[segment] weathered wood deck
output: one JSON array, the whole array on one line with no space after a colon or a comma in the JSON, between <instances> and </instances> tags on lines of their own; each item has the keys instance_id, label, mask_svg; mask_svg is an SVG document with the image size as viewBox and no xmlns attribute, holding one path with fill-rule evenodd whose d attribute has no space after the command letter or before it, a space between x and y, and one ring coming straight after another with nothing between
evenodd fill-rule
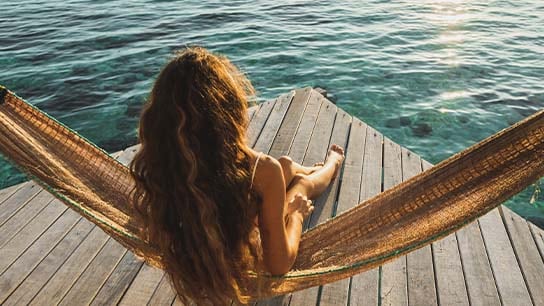
<instances>
[{"instance_id":1,"label":"weathered wood deck","mask_svg":"<svg viewBox=\"0 0 544 306\"><path fill-rule=\"evenodd\" d=\"M303 305L544 305L544 231L529 223L505 207L499 207L456 233L380 267L347 279L258 303L262 305L280 304ZM49 305L53 304L72 305L88 304L155 305L179 304L162 271L144 265L129 252L95 226L65 206L32 181L0 190L0 305ZM432 166L417 155L393 142L372 128L337 107L311 88L304 88L251 108L248 140L256 149L276 157L287 155L307 166L323 160L331 142L346 147L346 159L341 176L316 203L316 209L305 226L311 227L386 189ZM136 151L136 146L115 154L123 162L128 162Z\"/></svg>"}]
</instances>

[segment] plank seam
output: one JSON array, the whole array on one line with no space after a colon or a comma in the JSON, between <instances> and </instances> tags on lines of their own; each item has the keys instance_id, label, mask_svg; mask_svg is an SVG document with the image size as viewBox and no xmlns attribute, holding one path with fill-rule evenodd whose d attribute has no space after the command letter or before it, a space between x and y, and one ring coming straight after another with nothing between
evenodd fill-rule
<instances>
[{"instance_id":1,"label":"plank seam","mask_svg":"<svg viewBox=\"0 0 544 306\"><path fill-rule=\"evenodd\" d=\"M384 190L384 183L385 177L384 179L385 167L385 138L383 137L382 136L381 147L382 152L381 157L382 157L381 164L382 169L381 170L381 192L385 191ZM380 265L378 271L378 306L382 306L382 284L383 270L382 265Z\"/></svg>"},{"instance_id":2,"label":"plank seam","mask_svg":"<svg viewBox=\"0 0 544 306\"><path fill-rule=\"evenodd\" d=\"M41 189L31 195L30 198L26 199L23 203L18 206L17 209L10 214L4 221L0 223L0 226L2 226L10 219L15 215L25 206L36 197L44 190L40 187L34 182L32 180L32 184L33 182L35 186L34 188L38 188ZM6 202L10 199L8 198L4 201ZM13 193L12 197L14 195Z\"/></svg>"},{"instance_id":3,"label":"plank seam","mask_svg":"<svg viewBox=\"0 0 544 306\"><path fill-rule=\"evenodd\" d=\"M160 285L163 281L166 276L166 273L163 274L163 275L157 284L157 285L154 290L146 304L146 305L150 305L150 302L153 298L157 292L158 289Z\"/></svg>"},{"instance_id":4,"label":"plank seam","mask_svg":"<svg viewBox=\"0 0 544 306\"><path fill-rule=\"evenodd\" d=\"M57 305L61 303L77 282L81 277L88 269L90 265L96 257L100 253L110 240L114 240L110 237L107 238L105 242L89 261L85 267L82 271L74 280L71 284L70 286L64 293L58 302Z\"/></svg>"},{"instance_id":5,"label":"plank seam","mask_svg":"<svg viewBox=\"0 0 544 306\"><path fill-rule=\"evenodd\" d=\"M431 243L430 246L431 251L432 267L434 280L435 288L435 292L437 300L437 305L441 305L438 287L438 281L436 265L435 261L434 244L435 243ZM424 166L424 159L420 157L420 164L421 172L427 171L426 170Z\"/></svg>"},{"instance_id":6,"label":"plank seam","mask_svg":"<svg viewBox=\"0 0 544 306\"><path fill-rule=\"evenodd\" d=\"M305 113L308 107L308 106L312 91L310 91L306 100L304 103L305 103L304 109L302 111L297 123L296 129L290 142L288 147L287 154L289 154L292 148L294 141L295 140L298 133L299 133L300 125L302 122ZM312 127L312 131L310 135L309 134L309 139L311 140L317 122L317 118L319 118L319 114L322 112L320 111L323 104L320 104L319 109L316 115L316 121ZM302 157L302 161L303 161L306 155L307 149L310 143L310 141L309 140L306 145L304 154Z\"/></svg>"},{"instance_id":7,"label":"plank seam","mask_svg":"<svg viewBox=\"0 0 544 306\"><path fill-rule=\"evenodd\" d=\"M345 159L338 174L339 180L336 193L335 201L333 205L332 212L333 217L337 215L337 211L339 203L340 192L343 181L343 175L345 167ZM352 132L353 120L351 118L349 125L347 134L346 145L344 150L346 154L349 150L349 140ZM362 159L361 166L361 177L363 171L364 153L366 142L366 132L365 134L365 140L363 144L363 150L361 158ZM359 185L359 189L358 198L360 202L361 189ZM331 145L329 140L329 147ZM349 293L348 295L348 301L349 299ZM350 278L350 284L351 282L351 277ZM331 137L332 139L332 134Z\"/></svg>"},{"instance_id":8,"label":"plank seam","mask_svg":"<svg viewBox=\"0 0 544 306\"><path fill-rule=\"evenodd\" d=\"M403 259L405 263L405 267L406 287L405 289L407 301L408 305L412 305L410 303L410 295L409 284L410 286L409 277L408 257L409 256L405 255L401 258ZM406 177L403 164L405 163L402 152L402 147L400 147L400 163L401 181L399 184L403 182L407 179ZM392 139L391 142L393 142Z\"/></svg>"},{"instance_id":9,"label":"plank seam","mask_svg":"<svg viewBox=\"0 0 544 306\"><path fill-rule=\"evenodd\" d=\"M495 272L493 268L493 266L490 259L489 258L489 254L486 242L483 234L482 231L479 219L477 219L477 223L480 234L481 237L484 244L484 247L489 266L491 270L495 286L496 289L498 294L499 299L502 305L503 304L504 304L501 292L500 292L497 281L495 276Z\"/></svg>"},{"instance_id":10,"label":"plank seam","mask_svg":"<svg viewBox=\"0 0 544 306\"><path fill-rule=\"evenodd\" d=\"M266 118L263 123L262 127L260 128L258 133L253 144L251 144L252 147L256 144L262 133L266 124L267 123L269 118L272 113L272 111L278 99L278 98L276 99L271 101L265 102L263 103L269 103L267 102L273 103L270 110L266 116ZM261 111L262 107L260 107L256 112L254 116L256 116L258 111Z\"/></svg>"},{"instance_id":11,"label":"plank seam","mask_svg":"<svg viewBox=\"0 0 544 306\"><path fill-rule=\"evenodd\" d=\"M124 291L120 297L120 298L117 304L118 304L122 301L134 282L138 275L141 271L145 265L145 263L143 263L139 268L137 272L136 272L134 276L131 280L127 287Z\"/></svg>"},{"instance_id":12,"label":"plank seam","mask_svg":"<svg viewBox=\"0 0 544 306\"><path fill-rule=\"evenodd\" d=\"M7 241L3 243L0 247L2 247L9 243L15 236L36 218L39 214L55 200L54 196L53 198L48 201L39 211L18 229ZM16 212L14 215L10 216L8 220L6 220L6 222L0 226L0 230L1 232L2 228L9 220L10 219L16 215Z\"/></svg>"},{"instance_id":13,"label":"plank seam","mask_svg":"<svg viewBox=\"0 0 544 306\"><path fill-rule=\"evenodd\" d=\"M65 207L65 208L47 227L47 228L42 231L37 237L33 239L31 243L21 252L19 254L4 270L0 272L0 276L4 274L13 264L21 255L25 253L28 249L34 245L39 238L43 236L43 234L47 232L53 224L55 224L59 218L60 218L66 213L67 209L67 207ZM10 239L10 241L15 237L15 236Z\"/></svg>"},{"instance_id":14,"label":"plank seam","mask_svg":"<svg viewBox=\"0 0 544 306\"><path fill-rule=\"evenodd\" d=\"M528 292L532 303L535 304L534 298L529 285L524 269L522 268L519 256L515 246L506 221L506 217L504 214L502 205L501 204L498 208L499 214L504 225L506 230L507 235L515 255L516 261L517 263L525 283Z\"/></svg>"},{"instance_id":15,"label":"plank seam","mask_svg":"<svg viewBox=\"0 0 544 306\"><path fill-rule=\"evenodd\" d=\"M25 184L29 182L30 181L26 181L26 182L19 183L19 186L5 197L0 203L0 207L10 198L16 193L23 188ZM11 187L12 186L8 186L3 188L4 189Z\"/></svg>"},{"instance_id":16,"label":"plank seam","mask_svg":"<svg viewBox=\"0 0 544 306\"><path fill-rule=\"evenodd\" d=\"M67 235L71 233L74 228L83 220L83 217L79 217L79 218L62 237L63 238L59 239L57 243L45 254L25 276L17 285L12 291L6 298L4 301L7 301L28 278L36 269L50 254L66 237ZM75 252L75 250L81 243L90 233L92 231L92 227L85 235L85 236L77 245L74 249ZM70 254L70 256L73 252L73 250ZM62 266L61 264L59 267Z\"/></svg>"},{"instance_id":17,"label":"plank seam","mask_svg":"<svg viewBox=\"0 0 544 306\"><path fill-rule=\"evenodd\" d=\"M472 304L471 301L470 291L468 290L468 286L466 278L465 264L464 263L462 253L460 250L460 246L457 235L457 232L454 232L456 245L457 245L457 249L459 256L460 259L463 276L463 280L465 285L465 289L467 293L467 296L469 304Z\"/></svg>"},{"instance_id":18,"label":"plank seam","mask_svg":"<svg viewBox=\"0 0 544 306\"><path fill-rule=\"evenodd\" d=\"M343 170L344 164L342 164L342 166L338 174L337 174L339 181L339 183L336 189L337 194L339 189L340 184L341 176ZM308 219L308 224L312 224L312 220L315 218L313 212L312 212ZM330 147L332 138L333 131L331 130L329 137L328 143L328 147ZM333 122L333 130L336 123L336 119L338 114L337 110L336 110ZM335 201L337 200L338 196L336 193L335 197ZM313 137L313 132L315 129L315 127L313 131L312 129L312 135ZM329 218L333 216L331 211L331 216L329 216ZM320 292L322 288L322 286L321 285L320 288ZM328 153L328 149L327 147L327 151L326 155ZM324 103L320 106L323 107ZM334 207L335 203L334 205L333 203L333 209ZM305 156L307 151L306 149ZM317 224L318 220L316 220Z\"/></svg>"},{"instance_id":19,"label":"plank seam","mask_svg":"<svg viewBox=\"0 0 544 306\"><path fill-rule=\"evenodd\" d=\"M94 301L104 286L112 275L113 273L123 260L123 259L129 251L124 247L123 247L125 250L121 256L120 256L118 261L117 262L112 268L108 275L106 276L98 289L97 289L89 303L90 305ZM141 268L140 266L139 270Z\"/></svg>"},{"instance_id":20,"label":"plank seam","mask_svg":"<svg viewBox=\"0 0 544 306\"><path fill-rule=\"evenodd\" d=\"M288 103L287 109L284 112L281 118L281 121L278 126L275 132L271 142L267 149L269 153L272 148L272 146L274 142L278 136L279 132L289 110L293 104L294 96L295 98L295 93L291 94L290 92L289 94L290 96L288 101L284 103ZM262 133L265 129L267 121L265 124L261 130L261 132L257 138L255 144L256 146L258 142ZM276 106L276 103L273 108L271 110L269 116L270 117ZM274 102L278 103L281 97Z\"/></svg>"},{"instance_id":21,"label":"plank seam","mask_svg":"<svg viewBox=\"0 0 544 306\"><path fill-rule=\"evenodd\" d=\"M43 284L42 286L34 295L29 301L29 305L33 299L40 293L42 288L51 280L58 271L60 269L61 269L65 261L73 255L73 254L90 234L94 229L97 225L94 225L87 234L72 251L66 258L63 263L58 266L55 270L47 279ZM22 281L21 284L23 283Z\"/></svg>"},{"instance_id":22,"label":"plank seam","mask_svg":"<svg viewBox=\"0 0 544 306\"><path fill-rule=\"evenodd\" d=\"M316 306L320 306L322 293L323 289L323 285L319 286L317 294Z\"/></svg>"},{"instance_id":23,"label":"plank seam","mask_svg":"<svg viewBox=\"0 0 544 306\"><path fill-rule=\"evenodd\" d=\"M341 168L337 174L338 180L338 184L335 191L336 192L330 218L334 217L336 214L336 207L338 204L339 193L340 187L342 183L342 177L345 163L342 163ZM328 147L332 146L331 142L333 137L334 127L336 125L338 117L338 108L336 108L335 116L334 119L331 133L328 142ZM317 300L317 305L320 305L323 288L323 285L320 285L318 289ZM349 134L351 130L351 121L348 132L348 143L349 141ZM313 217L313 212L310 217L310 224ZM349 290L348 292L348 301L349 299ZM347 153L347 145L345 151ZM319 221L317 219L316 223ZM327 153L328 155L328 150Z\"/></svg>"},{"instance_id":24,"label":"plank seam","mask_svg":"<svg viewBox=\"0 0 544 306\"><path fill-rule=\"evenodd\" d=\"M352 283L353 277L350 277L349 280L348 287L347 302L347 306L350 306L351 304L351 297Z\"/></svg>"},{"instance_id":25,"label":"plank seam","mask_svg":"<svg viewBox=\"0 0 544 306\"><path fill-rule=\"evenodd\" d=\"M527 225L528 226L534 241L537 246L537 250L538 250L541 257L544 262L544 250L541 250L541 249L538 244L537 239L539 238L535 237L538 235L534 232L534 230L531 225L528 221L526 221ZM535 226L534 224L533 226Z\"/></svg>"},{"instance_id":26,"label":"plank seam","mask_svg":"<svg viewBox=\"0 0 544 306\"><path fill-rule=\"evenodd\" d=\"M361 200L361 186L363 182L362 178L364 169L364 158L366 151L366 144L367 140L368 128L365 128L364 139L362 146L363 150L361 156L361 167L360 171L361 181L359 185L359 191L357 197L359 203ZM340 195L340 191L344 181L342 178L344 173L346 163L344 162L342 165L341 172L337 175L340 175L339 180L338 188L335 201L335 205L333 207L332 216L336 216L338 212L338 208ZM346 137L346 141L345 152L348 154L350 147L350 138L352 134L353 124L354 124L352 115L350 119L348 130ZM347 305L351 305L351 293L353 280L353 276L348 279L347 298Z\"/></svg>"},{"instance_id":27,"label":"plank seam","mask_svg":"<svg viewBox=\"0 0 544 306\"><path fill-rule=\"evenodd\" d=\"M248 107L248 110L252 108L253 107L255 107L255 110L253 111L252 112L248 119L248 124L252 120L256 113L260 108L260 105L262 104L255 104L255 105Z\"/></svg>"}]
</instances>

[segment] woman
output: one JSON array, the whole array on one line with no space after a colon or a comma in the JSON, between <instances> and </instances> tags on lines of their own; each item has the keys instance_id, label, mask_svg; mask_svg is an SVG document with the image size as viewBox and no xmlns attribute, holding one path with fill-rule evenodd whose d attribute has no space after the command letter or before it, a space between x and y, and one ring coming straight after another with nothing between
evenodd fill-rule
<instances>
[{"instance_id":1,"label":"woman","mask_svg":"<svg viewBox=\"0 0 544 306\"><path fill-rule=\"evenodd\" d=\"M144 232L148 240L156 244L163 253L164 267L182 300L189 299L199 303L225 304L231 299L244 303L250 298L243 292L247 285L247 271L267 272L276 275L285 273L292 267L298 250L303 220L313 209L311 199L321 194L337 174L344 157L343 150L336 145L332 145L325 163L306 168L285 157L277 159L251 149L245 142L248 100L255 92L245 76L224 57L215 55L200 47L192 47L179 52L161 71L141 114L139 132L141 147L129 167L137 185L132 194L132 203L145 222Z\"/></svg>"}]
</instances>

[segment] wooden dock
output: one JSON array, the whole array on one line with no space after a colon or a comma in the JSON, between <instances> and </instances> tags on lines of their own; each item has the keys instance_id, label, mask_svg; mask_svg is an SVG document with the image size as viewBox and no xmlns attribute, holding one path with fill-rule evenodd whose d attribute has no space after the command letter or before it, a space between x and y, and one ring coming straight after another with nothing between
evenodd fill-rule
<instances>
[{"instance_id":1,"label":"wooden dock","mask_svg":"<svg viewBox=\"0 0 544 306\"><path fill-rule=\"evenodd\" d=\"M30 181L0 191L0 304L5 305L112 305L180 305L162 271L143 264L131 253L97 227L64 205L34 182ZM544 232L502 205L450 236L377 268L344 280L256 303L260 305L537 305L544 305ZM346 158L340 179L315 203L316 207L306 226L311 227L423 171L432 166L417 155L395 143L358 119L351 116L311 88L303 88L251 108L248 141L255 149L276 157L287 155L307 166L324 159L329 145L335 143L346 147ZM124 163L128 163L138 148L134 146L114 155Z\"/></svg>"}]
</instances>

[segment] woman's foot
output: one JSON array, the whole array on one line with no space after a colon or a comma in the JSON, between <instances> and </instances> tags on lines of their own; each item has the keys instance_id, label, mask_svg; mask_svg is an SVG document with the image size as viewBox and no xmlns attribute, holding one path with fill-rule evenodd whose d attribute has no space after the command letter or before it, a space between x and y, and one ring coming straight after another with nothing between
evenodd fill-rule
<instances>
[{"instance_id":1,"label":"woman's foot","mask_svg":"<svg viewBox=\"0 0 544 306\"><path fill-rule=\"evenodd\" d=\"M332 144L330 148L326 159L325 164L329 163L333 163L335 167L335 170L333 175L331 181L334 180L337 176L343 161L345 157L343 148L335 144Z\"/></svg>"}]
</instances>

